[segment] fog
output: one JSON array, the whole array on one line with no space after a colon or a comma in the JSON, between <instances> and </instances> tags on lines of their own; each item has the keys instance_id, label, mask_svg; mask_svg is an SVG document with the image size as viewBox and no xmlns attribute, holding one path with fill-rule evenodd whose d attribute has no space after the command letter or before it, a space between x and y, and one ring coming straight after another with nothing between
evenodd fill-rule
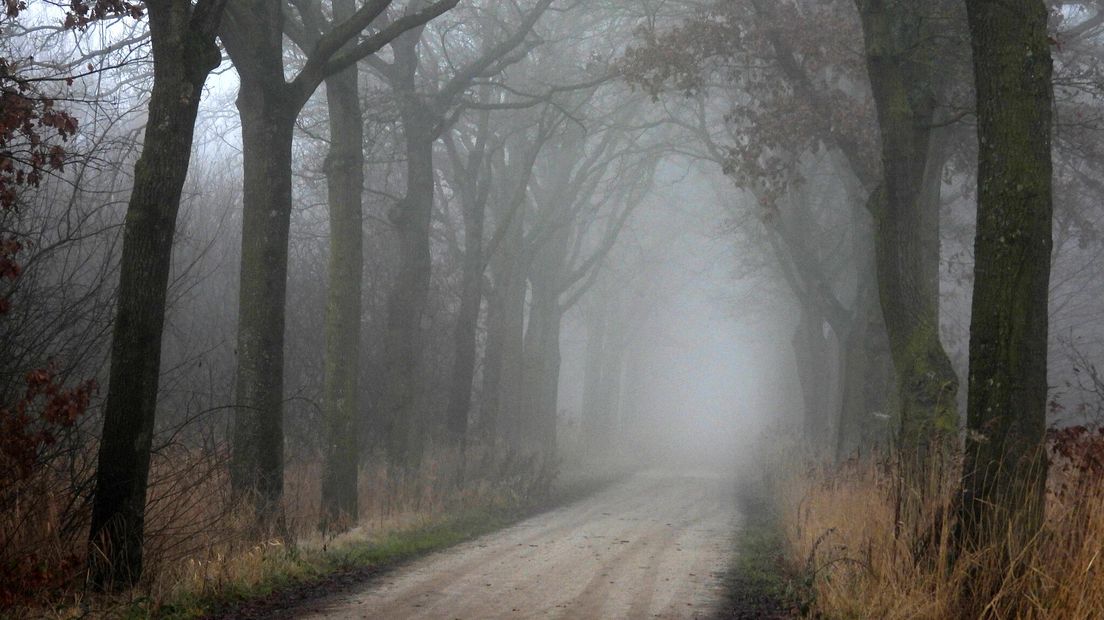
<instances>
[{"instance_id":1,"label":"fog","mask_svg":"<svg viewBox=\"0 0 1104 620\"><path fill-rule=\"evenodd\" d=\"M672 157L650 198L637 214L624 242L653 254L653 261L640 261L623 266L610 262L608 278L633 288L634 313L621 318L632 323L633 335L626 344L625 375L621 383L618 452L639 467L707 467L732 473L760 455L755 446L770 432L779 433L785 425L793 423L792 407L800 405L792 392L783 388L795 381L793 364L778 347L788 339L794 325L776 289L757 287L758 278L742 278L738 272L739 254L723 231L724 209L712 187L725 181L712 170ZM564 336L564 372L560 380L561 414L577 426L584 408L586 333L584 325ZM671 226L672 214L679 219L679 225Z\"/></svg>"},{"instance_id":2,"label":"fog","mask_svg":"<svg viewBox=\"0 0 1104 620\"><path fill-rule=\"evenodd\" d=\"M447 529L477 513L488 531L584 500L534 531L561 532L694 550L690 565L665 556L635 563L669 568L621 578L655 595L582 588L572 600L534 599L539 607L580 609L573 617L641 617L716 606L715 585L685 576L723 574L745 512L768 505L781 529L787 497L813 494L821 474L869 481L890 470L900 498L894 524L947 511L948 497L967 497L958 522L974 527L1002 484L1031 496L1029 522L1041 527L1046 500L1047 448L1070 458L1104 420L1104 276L1103 105L1104 8L1081 2L1013 0L1035 15L1033 45L1023 79L992 80L984 43L1016 29L979 26L973 0L878 4L845 0L379 0L29 0L0 17L0 366L0 531L0 573L30 557L48 568L9 581L45 584L29 596L0 585L0 600L33 606L61 593L130 591L216 601L240 575L258 592L284 577L239 567L318 550L317 570L335 549L364 549L415 524ZM407 602L436 591L410 582L411 594L382 597L376 616L445 617L447 604L414 612ZM636 555L601 562L599 550L563 586L629 569ZM527 570L518 558L491 576L522 592ZM574 547L561 536L548 561L567 574ZM461 608L471 617L500 617L490 595ZM491 549L539 546L507 532ZM673 531L619 529L632 522L662 523Z\"/></svg>"}]
</instances>

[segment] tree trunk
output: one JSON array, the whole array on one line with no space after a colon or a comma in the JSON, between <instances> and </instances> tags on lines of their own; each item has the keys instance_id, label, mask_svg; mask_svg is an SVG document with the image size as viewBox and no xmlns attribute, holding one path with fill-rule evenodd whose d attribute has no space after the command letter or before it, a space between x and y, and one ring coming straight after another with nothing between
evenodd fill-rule
<instances>
[{"instance_id":1,"label":"tree trunk","mask_svg":"<svg viewBox=\"0 0 1104 620\"><path fill-rule=\"evenodd\" d=\"M104 415L104 427L99 452L89 538L90 580L96 589L118 589L134 584L141 575L144 519L152 437L154 432L162 339L173 239L183 184L188 171L195 123L204 82L222 60L212 34L198 33L190 23L192 10L188 2L147 2L154 61L154 79L142 152L137 164L125 224L117 309L111 353L110 380Z\"/></svg>"},{"instance_id":2,"label":"tree trunk","mask_svg":"<svg viewBox=\"0 0 1104 620\"><path fill-rule=\"evenodd\" d=\"M584 368L582 410L582 443L588 456L598 455L605 448L603 441L607 419L604 408L605 356L607 325L607 313L605 305L599 299L590 310L586 326L587 336L584 357Z\"/></svg>"},{"instance_id":3,"label":"tree trunk","mask_svg":"<svg viewBox=\"0 0 1104 620\"><path fill-rule=\"evenodd\" d=\"M962 543L968 551L997 547L1006 563L1034 536L1042 523L1047 465L1044 449L1047 389L1048 293L1052 244L1052 175L1051 142L1052 69L1046 5L1039 0L1010 0L1002 3L966 0L974 55L979 125L979 191L975 278L971 325L967 439L960 518Z\"/></svg>"},{"instance_id":4,"label":"tree trunk","mask_svg":"<svg viewBox=\"0 0 1104 620\"><path fill-rule=\"evenodd\" d=\"M557 310L550 318L544 340L545 368L545 380L542 385L541 401L536 412L538 416L536 428L538 444L546 460L555 458L558 442L558 428L559 414L558 405L559 383L562 360L560 342L563 314Z\"/></svg>"},{"instance_id":5,"label":"tree trunk","mask_svg":"<svg viewBox=\"0 0 1104 620\"><path fill-rule=\"evenodd\" d=\"M435 121L412 96L403 99L402 118L407 154L407 193L391 218L399 239L399 268L388 300L386 330L384 344L384 391L381 408L385 418L386 440L392 465L405 469L415 468L420 461L424 437L418 405L420 354L422 339L422 322L427 301L431 274L431 262L429 236L434 196L433 150Z\"/></svg>"},{"instance_id":6,"label":"tree trunk","mask_svg":"<svg viewBox=\"0 0 1104 620\"><path fill-rule=\"evenodd\" d=\"M623 424L621 406L624 372L624 344L619 341L607 348L604 363L603 402L602 406L606 423L602 440L606 450L612 454L616 453L623 430Z\"/></svg>"},{"instance_id":7,"label":"tree trunk","mask_svg":"<svg viewBox=\"0 0 1104 620\"><path fill-rule=\"evenodd\" d=\"M584 380L583 417L584 445L589 456L609 454L615 445L620 428L620 411L625 349L624 334L626 316L614 310L619 306L616 302L603 300L593 310L587 326L587 341L585 357L586 368Z\"/></svg>"},{"instance_id":8,"label":"tree trunk","mask_svg":"<svg viewBox=\"0 0 1104 620\"><path fill-rule=\"evenodd\" d=\"M840 372L842 393L837 431L836 452L835 457L837 463L848 459L864 448L864 427L870 422L869 413L865 408L865 372L867 368L865 323L859 319L840 344L838 365Z\"/></svg>"},{"instance_id":9,"label":"tree trunk","mask_svg":"<svg viewBox=\"0 0 1104 620\"><path fill-rule=\"evenodd\" d=\"M512 221L494 270L495 294L488 316L488 342L485 360L483 418L484 435L494 443L505 441L509 446L516 437L517 417L521 391L523 346L525 323L526 278L522 255L524 224L524 213L518 213Z\"/></svg>"},{"instance_id":10,"label":"tree trunk","mask_svg":"<svg viewBox=\"0 0 1104 620\"><path fill-rule=\"evenodd\" d=\"M293 130L298 108L267 83L243 77L237 103L242 123L244 178L242 252L239 301L236 395L236 413L233 433L232 482L236 495L253 501L260 527L279 524L283 486L283 405L284 339L289 227L292 203L291 170Z\"/></svg>"},{"instance_id":11,"label":"tree trunk","mask_svg":"<svg viewBox=\"0 0 1104 620\"><path fill-rule=\"evenodd\" d=\"M359 363L363 267L362 195L364 182L363 119L359 98L357 67L353 66L326 80L331 145L326 163L330 218L330 252L328 300L326 312L326 347L323 407L327 436L322 484L322 529L355 523L358 516L359 433L361 413L359 403ZM335 10L343 6L345 15L335 15L343 20L354 9L349 2L335 2Z\"/></svg>"},{"instance_id":12,"label":"tree trunk","mask_svg":"<svg viewBox=\"0 0 1104 620\"><path fill-rule=\"evenodd\" d=\"M279 512L283 487L283 369L288 237L292 200L292 175L291 156L294 128L299 111L323 80L385 44L394 43L400 32L419 31L426 21L453 7L455 2L439 2L394 21L371 37L356 44L357 55L337 53L359 37L360 29L370 26L353 17L342 21L307 47L311 49L301 71L289 83L286 79L284 57L285 19L283 4L276 0L240 0L232 2L219 36L237 68L241 84L237 103L242 123L244 174L243 230L238 339L237 397L231 477L234 492L255 502L259 527L282 524ZM369 4L355 11L360 17L374 15L372 8L386 9L386 5ZM336 12L351 15L352 7L339 1ZM410 243L402 244L408 255ZM397 350L396 359L406 360ZM432 200L432 185L427 189ZM400 231L410 227L399 224Z\"/></svg>"},{"instance_id":13,"label":"tree trunk","mask_svg":"<svg viewBox=\"0 0 1104 620\"><path fill-rule=\"evenodd\" d=\"M529 279L532 286L532 296L524 343L523 400L519 419L521 423L520 448L527 452L539 454L547 458L555 454L559 367L561 357L559 343L562 315L559 305L559 279L560 267L567 251L568 227L561 227L537 256L530 270Z\"/></svg>"},{"instance_id":14,"label":"tree trunk","mask_svg":"<svg viewBox=\"0 0 1104 620\"><path fill-rule=\"evenodd\" d=\"M484 353L483 380L481 388L482 399L478 424L479 436L487 443L493 446L497 442L500 431L498 417L503 368L503 360L506 347L507 318L506 303L506 286L502 280L500 270L492 268L495 285L488 295L487 326L487 341Z\"/></svg>"},{"instance_id":15,"label":"tree trunk","mask_svg":"<svg viewBox=\"0 0 1104 620\"><path fill-rule=\"evenodd\" d=\"M819 452L825 448L825 443L830 427L829 413L830 391L827 379L829 366L828 343L824 335L824 321L820 314L804 309L794 335L792 343L804 405L803 430L806 442L814 451Z\"/></svg>"},{"instance_id":16,"label":"tree trunk","mask_svg":"<svg viewBox=\"0 0 1104 620\"><path fill-rule=\"evenodd\" d=\"M623 354L624 375L623 380L623 397L621 401L621 440L626 445L636 445L641 441L642 437L644 415L642 411L644 397L649 382L646 369L646 361L639 345L630 343Z\"/></svg>"},{"instance_id":17,"label":"tree trunk","mask_svg":"<svg viewBox=\"0 0 1104 620\"><path fill-rule=\"evenodd\" d=\"M482 300L482 291L484 272L483 241L486 199L475 192L469 192L464 205L465 243L462 281L461 300L455 332L455 352L447 416L448 430L455 444L463 447L466 442L472 396L472 388L475 371L478 322ZM475 185L477 180L473 179L469 183Z\"/></svg>"},{"instance_id":18,"label":"tree trunk","mask_svg":"<svg viewBox=\"0 0 1104 620\"><path fill-rule=\"evenodd\" d=\"M868 451L884 440L884 433L879 432L879 427L887 426L888 414L885 410L885 393L890 389L886 368L892 361L880 345L885 339L885 329L880 317L882 311L875 300L875 284L871 281L859 295L854 313L854 323L841 344L840 363L842 386L842 398L836 444L836 461L840 462L860 452Z\"/></svg>"},{"instance_id":19,"label":"tree trunk","mask_svg":"<svg viewBox=\"0 0 1104 620\"><path fill-rule=\"evenodd\" d=\"M941 166L930 165L932 125L939 87L934 70L941 60L924 38L928 6L895 0L856 0L862 20L868 69L880 124L884 185L873 193L869 203L876 227L876 257L880 297L896 373L900 412L899 446L906 479L914 489L921 489L938 467L937 461L954 441L958 423L956 400L958 381L940 340L938 274L938 202Z\"/></svg>"},{"instance_id":20,"label":"tree trunk","mask_svg":"<svg viewBox=\"0 0 1104 620\"><path fill-rule=\"evenodd\" d=\"M544 419L547 415L549 375L554 371L550 366L558 352L558 347L553 351L552 335L558 331L554 325L557 321L554 299L549 299L549 289L533 282L533 297L524 339L522 396L521 409L516 413L518 429L514 446L523 453L532 454L544 453L549 440L543 433L545 428Z\"/></svg>"},{"instance_id":21,"label":"tree trunk","mask_svg":"<svg viewBox=\"0 0 1104 620\"><path fill-rule=\"evenodd\" d=\"M560 338L562 315L551 306L545 306L537 317L536 336L533 346L526 346L526 370L525 433L524 446L527 452L549 459L555 455L557 445L558 389L561 361Z\"/></svg>"}]
</instances>

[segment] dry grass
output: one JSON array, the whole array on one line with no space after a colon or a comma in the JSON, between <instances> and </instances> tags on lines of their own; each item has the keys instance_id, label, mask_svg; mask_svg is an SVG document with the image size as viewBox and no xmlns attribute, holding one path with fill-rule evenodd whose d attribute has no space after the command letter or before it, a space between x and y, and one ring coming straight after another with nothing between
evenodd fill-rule
<instances>
[{"instance_id":1,"label":"dry grass","mask_svg":"<svg viewBox=\"0 0 1104 620\"><path fill-rule=\"evenodd\" d=\"M1104 478L1062 461L1052 468L1045 526L1028 550L1017 554L1011 570L997 568L995 548L951 559L949 542L952 519L936 519L932 528L898 528L895 519L898 491L894 467L873 459L833 468L813 468L791 477L784 487L782 512L790 559L804 576L815 597L814 612L830 618L957 618L961 617L1082 619L1104 617ZM948 515L956 476L947 475L938 505L926 507L931 515ZM992 592L985 600L964 602L962 592Z\"/></svg>"},{"instance_id":2,"label":"dry grass","mask_svg":"<svg viewBox=\"0 0 1104 620\"><path fill-rule=\"evenodd\" d=\"M354 561L351 556L373 546L390 546L381 554L363 556L367 561L394 557L450 541L436 529L463 515L491 515L514 510L531 502L550 485L550 471L486 454L469 457L465 484L457 485L458 456L442 451L425 461L418 474L396 483L382 463L368 463L362 470L359 483L360 521L341 535L319 533L321 466L313 460L288 464L285 479L286 535L259 540L252 531L248 508L231 504L224 454L217 451L189 452L160 453L153 463L147 518L144 579L139 589L111 599L89 595L83 584L87 510L76 503L70 476L56 469L43 470L16 490L17 500L0 512L0 564L33 576L6 612L0 602L0 617L63 617L111 615L127 608L130 614L166 613L187 617L212 601L260 594L281 584L309 579ZM21 558L32 558L36 571L19 564Z\"/></svg>"}]
</instances>

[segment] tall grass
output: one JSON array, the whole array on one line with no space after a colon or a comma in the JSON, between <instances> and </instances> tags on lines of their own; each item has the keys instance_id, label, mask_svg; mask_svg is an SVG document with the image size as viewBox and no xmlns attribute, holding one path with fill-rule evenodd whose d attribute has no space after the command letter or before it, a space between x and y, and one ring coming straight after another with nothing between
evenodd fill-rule
<instances>
[{"instance_id":1,"label":"tall grass","mask_svg":"<svg viewBox=\"0 0 1104 620\"><path fill-rule=\"evenodd\" d=\"M133 607L150 614L163 607L201 611L202 602L260 594L280 584L316 577L357 559L350 554L361 553L360 561L378 560L426 547L415 538L426 537L430 545L447 542L439 527L462 518L496 515L528 506L548 491L554 471L540 464L473 449L468 456L462 485L457 475L461 460L457 454L443 449L426 458L416 474L396 479L379 460L364 465L359 478L360 519L341 533L320 533L321 464L315 459L289 463L285 475L285 526L279 536L258 537L250 519L251 508L232 503L224 451L190 451L181 449L159 453L152 464L147 516L143 581L134 591L112 598L94 597L83 586L87 513L69 476L55 468L44 468L17 490L18 500L0 512L0 564L12 575L20 575L21 583L0 602L0 617L68 617ZM364 555L363 550L381 544L385 553Z\"/></svg>"},{"instance_id":2,"label":"tall grass","mask_svg":"<svg viewBox=\"0 0 1104 620\"><path fill-rule=\"evenodd\" d=\"M1075 619L1104 618L1104 486L1104 480L1093 460L1104 454L1104 435L1089 433L1075 438L1076 449L1055 451L1048 486L1045 522L1041 532L1023 549L986 548L967 553L955 553L950 541L954 522L953 500L959 477L952 467L938 483L938 492L922 510L931 517L927 527L903 527L897 522L902 492L896 465L889 459L868 458L849 462L839 467L810 467L782 483L781 508L789 557L814 594L813 610L828 618L1038 618ZM1011 567L1000 559L1011 555Z\"/></svg>"}]
</instances>

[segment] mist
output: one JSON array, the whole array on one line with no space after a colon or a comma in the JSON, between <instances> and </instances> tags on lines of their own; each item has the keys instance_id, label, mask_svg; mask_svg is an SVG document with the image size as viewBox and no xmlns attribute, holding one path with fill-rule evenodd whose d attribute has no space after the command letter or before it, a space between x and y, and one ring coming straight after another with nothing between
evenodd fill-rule
<instances>
[{"instance_id":1,"label":"mist","mask_svg":"<svg viewBox=\"0 0 1104 620\"><path fill-rule=\"evenodd\" d=\"M1058 550L1090 548L1101 534L1104 266L1101 84L1104 8L1088 2L945 0L917 3L832 0L78 0L65 4L27 0L0 16L0 518L0 615L393 618L1095 617L1104 613L1096 556Z\"/></svg>"}]
</instances>

